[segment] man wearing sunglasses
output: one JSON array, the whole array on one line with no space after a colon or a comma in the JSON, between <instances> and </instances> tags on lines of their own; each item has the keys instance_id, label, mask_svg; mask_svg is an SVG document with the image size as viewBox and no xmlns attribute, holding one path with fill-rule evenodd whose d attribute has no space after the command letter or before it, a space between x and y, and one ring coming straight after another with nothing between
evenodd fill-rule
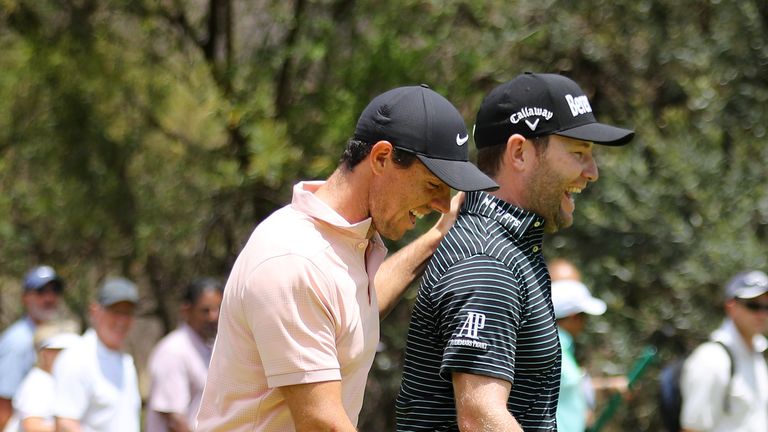
<instances>
[{"instance_id":1,"label":"man wearing sunglasses","mask_svg":"<svg viewBox=\"0 0 768 432\"><path fill-rule=\"evenodd\" d=\"M768 342L763 335L768 329L768 277L763 271L748 271L735 275L725 287L724 309L726 317L723 323L711 336L711 341L703 344L696 349L685 362L680 384L682 397L681 424L683 432L704 431L742 431L747 432L768 430L768 369L763 353L768 346Z\"/></svg>"},{"instance_id":2,"label":"man wearing sunglasses","mask_svg":"<svg viewBox=\"0 0 768 432\"><path fill-rule=\"evenodd\" d=\"M5 330L0 336L0 431L4 428L12 413L12 406L11 401L22 380L35 363L36 357L33 341L34 330L37 326L54 318L57 312L64 283L52 267L44 265L32 268L25 276L23 283L22 301L25 313L21 318Z\"/></svg>"}]
</instances>

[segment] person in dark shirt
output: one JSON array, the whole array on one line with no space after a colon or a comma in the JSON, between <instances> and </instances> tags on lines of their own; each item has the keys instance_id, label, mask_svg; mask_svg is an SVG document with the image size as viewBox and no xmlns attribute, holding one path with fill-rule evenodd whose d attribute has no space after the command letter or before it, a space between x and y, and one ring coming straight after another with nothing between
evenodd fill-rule
<instances>
[{"instance_id":1,"label":"person in dark shirt","mask_svg":"<svg viewBox=\"0 0 768 432\"><path fill-rule=\"evenodd\" d=\"M634 137L633 131L597 123L585 93L575 82L561 75L526 73L495 88L484 100L477 115L474 136L478 151L478 167L501 186L496 192L469 192L455 224L445 237L427 266L413 311L407 341L403 379L396 404L397 431L555 431L561 358L550 289L550 280L542 251L542 236L573 224L574 196L599 177L593 154L593 144L624 145Z\"/></svg>"}]
</instances>

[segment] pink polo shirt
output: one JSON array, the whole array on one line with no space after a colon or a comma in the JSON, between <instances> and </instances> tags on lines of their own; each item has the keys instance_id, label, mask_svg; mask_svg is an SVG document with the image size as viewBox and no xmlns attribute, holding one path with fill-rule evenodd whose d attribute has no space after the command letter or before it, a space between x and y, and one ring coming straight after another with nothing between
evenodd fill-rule
<instances>
[{"instance_id":1,"label":"pink polo shirt","mask_svg":"<svg viewBox=\"0 0 768 432\"><path fill-rule=\"evenodd\" d=\"M151 379L151 384L146 413L146 432L168 432L167 423L160 413L172 413L181 414L187 421L187 426L192 427L199 407L211 354L211 346L185 323L160 340L153 350L149 358L148 369Z\"/></svg>"},{"instance_id":2,"label":"pink polo shirt","mask_svg":"<svg viewBox=\"0 0 768 432\"><path fill-rule=\"evenodd\" d=\"M370 240L366 238L371 223L370 219L351 225L313 194L323 182L302 182L294 186L292 203L269 216L256 228L235 263L225 288L218 331L198 418L198 431L295 431L290 412L277 387L327 381L342 381L342 402L349 418L356 424L362 404L366 379L374 357L379 337L379 314L373 282L375 273L388 252L377 233Z\"/></svg>"}]
</instances>

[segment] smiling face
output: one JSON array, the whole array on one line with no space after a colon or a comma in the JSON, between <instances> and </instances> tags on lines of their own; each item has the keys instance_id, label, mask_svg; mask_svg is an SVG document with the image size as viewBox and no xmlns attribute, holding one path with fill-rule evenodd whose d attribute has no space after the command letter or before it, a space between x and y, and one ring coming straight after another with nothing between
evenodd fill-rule
<instances>
[{"instance_id":1,"label":"smiling face","mask_svg":"<svg viewBox=\"0 0 768 432\"><path fill-rule=\"evenodd\" d=\"M368 205L374 228L378 231L380 235L391 240L398 240L409 230L414 228L417 219L421 218L434 210L443 213L448 212L450 205L450 187L433 174L418 160L406 168L396 165L390 157L382 169L381 174L376 177L371 186Z\"/></svg>"},{"instance_id":2,"label":"smiling face","mask_svg":"<svg viewBox=\"0 0 768 432\"><path fill-rule=\"evenodd\" d=\"M528 178L527 185L527 208L545 218L546 222L546 232L552 233L572 225L573 221L573 213L575 209L574 195L581 192L589 182L597 181L598 171L597 165L592 155L592 143L577 140L556 135L551 135L547 146L538 156L538 166Z\"/></svg>"},{"instance_id":3,"label":"smiling face","mask_svg":"<svg viewBox=\"0 0 768 432\"><path fill-rule=\"evenodd\" d=\"M731 318L742 336L750 343L753 336L765 333L768 329L768 292L751 299L733 299L726 301L725 307L727 315Z\"/></svg>"}]
</instances>

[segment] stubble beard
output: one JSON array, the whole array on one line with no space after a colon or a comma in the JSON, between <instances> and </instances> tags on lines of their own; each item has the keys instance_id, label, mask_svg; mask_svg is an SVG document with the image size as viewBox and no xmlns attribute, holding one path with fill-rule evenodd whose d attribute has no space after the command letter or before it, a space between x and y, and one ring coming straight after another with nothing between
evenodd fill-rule
<instances>
[{"instance_id":1,"label":"stubble beard","mask_svg":"<svg viewBox=\"0 0 768 432\"><path fill-rule=\"evenodd\" d=\"M542 156L539 160L539 169L530 181L528 185L530 209L545 219L545 232L550 234L558 231L559 229L569 227L572 223L572 218L561 210L561 203L565 187L560 177L550 167L546 159Z\"/></svg>"}]
</instances>

